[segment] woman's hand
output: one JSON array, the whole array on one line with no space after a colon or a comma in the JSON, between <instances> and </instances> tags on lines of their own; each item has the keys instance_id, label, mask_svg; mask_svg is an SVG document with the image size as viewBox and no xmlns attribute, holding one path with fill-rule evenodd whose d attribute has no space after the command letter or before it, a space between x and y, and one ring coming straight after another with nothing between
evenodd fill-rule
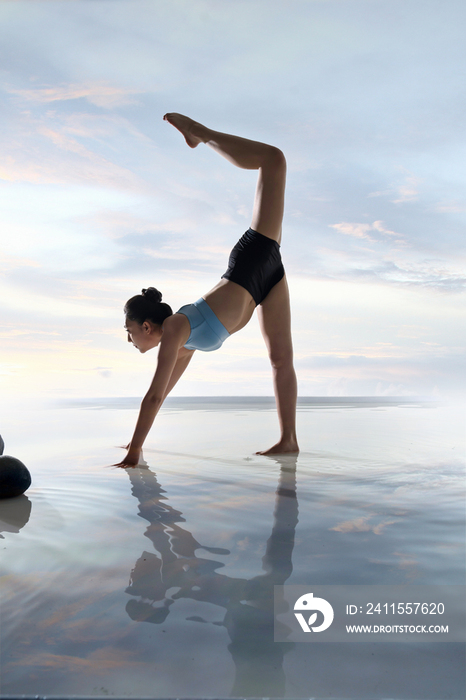
<instances>
[{"instance_id":1,"label":"woman's hand","mask_svg":"<svg viewBox=\"0 0 466 700\"><path fill-rule=\"evenodd\" d=\"M139 463L141 454L141 450L129 449L127 454L123 460L119 463L111 465L115 467L125 468L130 467L135 468ZM127 450L129 446L126 448Z\"/></svg>"}]
</instances>

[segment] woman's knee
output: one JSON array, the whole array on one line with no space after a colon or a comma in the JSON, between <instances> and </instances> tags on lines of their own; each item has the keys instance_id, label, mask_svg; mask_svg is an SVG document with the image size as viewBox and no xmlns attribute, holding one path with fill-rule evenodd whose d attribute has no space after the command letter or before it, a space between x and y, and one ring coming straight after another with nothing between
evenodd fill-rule
<instances>
[{"instance_id":1,"label":"woman's knee","mask_svg":"<svg viewBox=\"0 0 466 700\"><path fill-rule=\"evenodd\" d=\"M266 166L278 170L286 171L286 159L284 153L278 148L274 146L269 146L266 157Z\"/></svg>"},{"instance_id":2,"label":"woman's knee","mask_svg":"<svg viewBox=\"0 0 466 700\"><path fill-rule=\"evenodd\" d=\"M279 370L288 369L293 367L293 352L292 347L288 347L284 348L278 349L273 349L269 351L269 357L271 365L274 370Z\"/></svg>"}]
</instances>

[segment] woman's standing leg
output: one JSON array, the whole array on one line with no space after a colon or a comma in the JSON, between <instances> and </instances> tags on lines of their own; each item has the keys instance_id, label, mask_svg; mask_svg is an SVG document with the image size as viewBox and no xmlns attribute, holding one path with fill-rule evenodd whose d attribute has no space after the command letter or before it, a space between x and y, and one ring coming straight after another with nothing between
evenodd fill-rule
<instances>
[{"instance_id":1,"label":"woman's standing leg","mask_svg":"<svg viewBox=\"0 0 466 700\"><path fill-rule=\"evenodd\" d=\"M275 285L257 310L261 329L268 351L273 373L274 390L280 429L280 439L275 445L259 454L275 454L295 452L299 451L296 432L297 381L293 363L293 351L291 331L291 316L288 285L285 277Z\"/></svg>"}]
</instances>

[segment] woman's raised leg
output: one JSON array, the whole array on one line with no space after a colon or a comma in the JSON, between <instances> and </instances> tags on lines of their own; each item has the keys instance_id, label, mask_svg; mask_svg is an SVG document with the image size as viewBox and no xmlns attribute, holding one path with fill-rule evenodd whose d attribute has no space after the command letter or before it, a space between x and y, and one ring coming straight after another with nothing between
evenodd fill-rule
<instances>
[{"instance_id":1,"label":"woman's raised leg","mask_svg":"<svg viewBox=\"0 0 466 700\"><path fill-rule=\"evenodd\" d=\"M193 148L202 143L206 144L237 167L259 171L251 224L251 228L270 238L280 242L284 207L284 199L286 176L286 163L284 155L278 148L259 142L228 134L211 130L187 117L174 113L168 113L163 118L182 133L188 145Z\"/></svg>"},{"instance_id":2,"label":"woman's raised leg","mask_svg":"<svg viewBox=\"0 0 466 700\"><path fill-rule=\"evenodd\" d=\"M293 350L291 332L291 317L288 285L285 277L275 285L262 303L257 309L261 329L268 351L273 373L274 390L281 434L278 442L269 449L258 453L263 455L295 452L299 451L296 432L297 381L293 363Z\"/></svg>"}]
</instances>

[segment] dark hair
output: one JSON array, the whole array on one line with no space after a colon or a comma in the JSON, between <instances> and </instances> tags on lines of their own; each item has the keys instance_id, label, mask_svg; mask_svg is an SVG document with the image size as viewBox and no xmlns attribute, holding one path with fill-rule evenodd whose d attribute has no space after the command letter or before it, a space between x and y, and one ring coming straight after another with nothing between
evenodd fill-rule
<instances>
[{"instance_id":1,"label":"dark hair","mask_svg":"<svg viewBox=\"0 0 466 700\"><path fill-rule=\"evenodd\" d=\"M161 325L165 319L173 314L171 307L167 304L161 301L162 295L158 290L153 287L147 289L143 289L141 294L133 297L126 302L124 309L124 313L129 320L134 321L141 325L148 319L155 324Z\"/></svg>"}]
</instances>

